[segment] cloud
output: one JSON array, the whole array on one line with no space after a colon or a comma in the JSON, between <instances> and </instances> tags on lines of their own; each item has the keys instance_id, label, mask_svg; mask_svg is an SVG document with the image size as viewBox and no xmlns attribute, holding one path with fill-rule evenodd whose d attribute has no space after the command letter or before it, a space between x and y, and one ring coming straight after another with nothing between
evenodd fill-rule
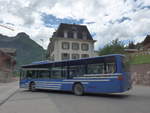
<instances>
[{"instance_id":1,"label":"cloud","mask_svg":"<svg viewBox=\"0 0 150 113\"><path fill-rule=\"evenodd\" d=\"M97 49L103 46L108 43L112 40L118 38L121 40L133 40L136 42L142 41L146 35L150 33L149 29L150 29L150 1L148 0L91 0L0 0L0 24L5 25L11 28L15 29L15 31L11 31L4 28L0 28L0 33L11 36L23 31L29 34L31 38L41 45L46 49L48 44L51 36L53 32L57 27L60 22L72 23L88 25L87 26L94 39L97 40L95 47ZM41 38L44 39L44 44L43 46L40 40Z\"/></svg>"}]
</instances>

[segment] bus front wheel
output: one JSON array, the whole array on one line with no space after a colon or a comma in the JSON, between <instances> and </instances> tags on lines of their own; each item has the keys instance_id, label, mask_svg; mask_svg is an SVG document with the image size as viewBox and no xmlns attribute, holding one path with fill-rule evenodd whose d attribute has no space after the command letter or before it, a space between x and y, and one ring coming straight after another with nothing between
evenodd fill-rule
<instances>
[{"instance_id":1,"label":"bus front wheel","mask_svg":"<svg viewBox=\"0 0 150 113\"><path fill-rule=\"evenodd\" d=\"M35 85L34 81L33 83L32 81L29 86L29 90L33 92L36 90Z\"/></svg>"},{"instance_id":2,"label":"bus front wheel","mask_svg":"<svg viewBox=\"0 0 150 113\"><path fill-rule=\"evenodd\" d=\"M76 85L75 83L73 90L74 94L78 96L82 96L84 93L84 89L82 85L83 84L78 83Z\"/></svg>"}]
</instances>

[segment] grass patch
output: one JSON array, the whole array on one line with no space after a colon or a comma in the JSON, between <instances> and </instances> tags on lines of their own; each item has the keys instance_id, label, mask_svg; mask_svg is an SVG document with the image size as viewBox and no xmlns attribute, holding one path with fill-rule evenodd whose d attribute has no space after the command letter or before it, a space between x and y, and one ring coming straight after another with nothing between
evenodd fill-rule
<instances>
[{"instance_id":1,"label":"grass patch","mask_svg":"<svg viewBox=\"0 0 150 113\"><path fill-rule=\"evenodd\" d=\"M131 59L130 64L150 64L150 55L140 55L136 56L133 56Z\"/></svg>"}]
</instances>

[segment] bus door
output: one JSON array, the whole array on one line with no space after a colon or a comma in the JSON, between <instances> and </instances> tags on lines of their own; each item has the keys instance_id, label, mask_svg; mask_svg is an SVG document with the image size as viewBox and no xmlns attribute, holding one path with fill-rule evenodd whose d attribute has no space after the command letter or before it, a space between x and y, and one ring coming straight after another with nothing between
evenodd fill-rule
<instances>
[{"instance_id":1,"label":"bus door","mask_svg":"<svg viewBox=\"0 0 150 113\"><path fill-rule=\"evenodd\" d=\"M25 83L26 84L28 80L27 79L27 71L23 69L21 69L20 72L20 87L25 87Z\"/></svg>"}]
</instances>

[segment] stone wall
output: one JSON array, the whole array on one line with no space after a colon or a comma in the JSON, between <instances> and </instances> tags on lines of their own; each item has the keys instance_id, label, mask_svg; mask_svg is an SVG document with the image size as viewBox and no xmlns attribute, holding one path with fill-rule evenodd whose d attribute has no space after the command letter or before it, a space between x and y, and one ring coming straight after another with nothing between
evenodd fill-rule
<instances>
[{"instance_id":1,"label":"stone wall","mask_svg":"<svg viewBox=\"0 0 150 113\"><path fill-rule=\"evenodd\" d=\"M4 82L3 83L12 81L12 72L8 72L0 71L0 82Z\"/></svg>"},{"instance_id":2,"label":"stone wall","mask_svg":"<svg viewBox=\"0 0 150 113\"><path fill-rule=\"evenodd\" d=\"M150 86L150 64L139 64L137 65L131 65L130 69L131 71L132 76L133 84L141 85Z\"/></svg>"}]
</instances>

